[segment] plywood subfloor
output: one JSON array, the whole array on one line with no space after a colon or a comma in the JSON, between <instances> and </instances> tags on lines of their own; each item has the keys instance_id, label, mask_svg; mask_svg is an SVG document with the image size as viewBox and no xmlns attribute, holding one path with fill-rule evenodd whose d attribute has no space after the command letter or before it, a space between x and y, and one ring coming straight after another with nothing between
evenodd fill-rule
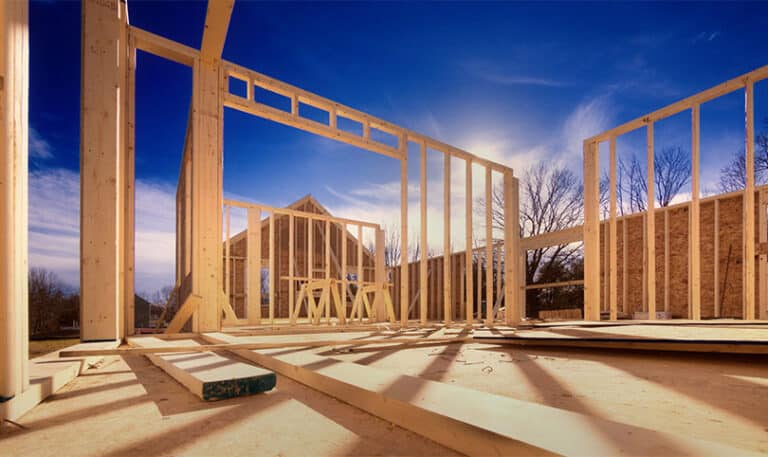
<instances>
[{"instance_id":1,"label":"plywood subfloor","mask_svg":"<svg viewBox=\"0 0 768 457\"><path fill-rule=\"evenodd\" d=\"M470 344L382 351L372 351L361 347L347 352L317 351L337 359L472 388L633 425L721 443L768 454L768 359L761 356L724 356L647 353L631 353L579 350L560 350L504 347L475 343ZM557 439L557 432L553 431L553 439Z\"/></svg>"},{"instance_id":2,"label":"plywood subfloor","mask_svg":"<svg viewBox=\"0 0 768 457\"><path fill-rule=\"evenodd\" d=\"M456 455L452 451L283 377L279 377L277 388L269 393L211 403L202 401L140 355L123 358L111 357L102 368L89 371L17 421L26 431L10 425L3 426L0 436L0 454L31 456L175 456L330 455Z\"/></svg>"}]
</instances>

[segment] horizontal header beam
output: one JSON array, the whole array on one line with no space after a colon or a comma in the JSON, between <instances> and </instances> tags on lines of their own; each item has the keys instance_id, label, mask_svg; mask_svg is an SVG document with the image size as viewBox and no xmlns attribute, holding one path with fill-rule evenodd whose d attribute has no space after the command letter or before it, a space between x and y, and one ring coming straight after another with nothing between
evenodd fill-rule
<instances>
[{"instance_id":1,"label":"horizontal header beam","mask_svg":"<svg viewBox=\"0 0 768 457\"><path fill-rule=\"evenodd\" d=\"M367 129L376 129L397 137L398 147L402 141L424 144L429 148L491 169L501 173L509 171L514 173L513 169L502 164L488 160L420 133L409 130L363 112L228 61L222 61L222 65L227 75L277 93L291 99L292 103L301 103L329 112L329 125L308 119L229 93L224 94L224 106L288 125L394 158L403 159L402 151L408 148L394 147L372 140L364 135L360 136L336 128L336 119L340 116L360 123ZM198 50L133 26L129 26L129 32L136 48L191 67L201 54ZM251 88L248 93L253 93Z\"/></svg>"},{"instance_id":2,"label":"horizontal header beam","mask_svg":"<svg viewBox=\"0 0 768 457\"><path fill-rule=\"evenodd\" d=\"M289 208L279 208L261 204L225 199L223 204L226 206L243 208L247 209L251 208L279 215L292 215L295 217L311 219L318 221L328 221L333 223L342 224L362 226L376 229L380 229L380 225L375 223L338 217L328 215L297 210Z\"/></svg>"},{"instance_id":3,"label":"horizontal header beam","mask_svg":"<svg viewBox=\"0 0 768 457\"><path fill-rule=\"evenodd\" d=\"M747 82L756 82L768 78L768 65L766 65L708 89L674 103L665 107L594 136L585 141L592 143L606 141L613 137L617 137L632 131L643 127L649 123L655 122L674 115L688 109L692 109L693 105L701 104L745 87Z\"/></svg>"}]
</instances>

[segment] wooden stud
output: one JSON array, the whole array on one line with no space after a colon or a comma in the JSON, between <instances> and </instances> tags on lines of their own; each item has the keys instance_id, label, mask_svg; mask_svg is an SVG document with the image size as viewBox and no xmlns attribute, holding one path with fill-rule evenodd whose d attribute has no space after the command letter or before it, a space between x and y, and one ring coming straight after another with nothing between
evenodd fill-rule
<instances>
[{"instance_id":1,"label":"wooden stud","mask_svg":"<svg viewBox=\"0 0 768 457\"><path fill-rule=\"evenodd\" d=\"M670 245L669 222L669 210L665 209L663 210L664 218L664 311L669 313L670 309Z\"/></svg>"},{"instance_id":2,"label":"wooden stud","mask_svg":"<svg viewBox=\"0 0 768 457\"><path fill-rule=\"evenodd\" d=\"M486 167L485 170L485 269L486 267L485 280L485 305L486 309L485 318L485 322L486 326L491 326L494 320L493 307L493 289L494 285L493 270L493 236L492 213L492 171L490 167Z\"/></svg>"},{"instance_id":3,"label":"wooden stud","mask_svg":"<svg viewBox=\"0 0 768 457\"><path fill-rule=\"evenodd\" d=\"M608 279L609 285L609 292L607 298L609 305L610 320L617 320L618 314L618 302L617 304L618 282L617 245L617 183L616 175L617 171L616 146L616 138L612 136L610 140L609 163L610 176L609 201L610 210L609 229L609 268L608 266L609 275Z\"/></svg>"},{"instance_id":4,"label":"wooden stud","mask_svg":"<svg viewBox=\"0 0 768 457\"><path fill-rule=\"evenodd\" d=\"M231 302L231 268L230 264L231 260L231 241L230 243L231 235L231 207L226 205L225 216L225 222L226 226L225 237L225 253L224 286L224 290L227 300Z\"/></svg>"},{"instance_id":5,"label":"wooden stud","mask_svg":"<svg viewBox=\"0 0 768 457\"><path fill-rule=\"evenodd\" d=\"M0 3L0 98L0 421L7 419L14 420L19 414L11 413L13 402L18 403L23 392L29 390L28 336L28 177L28 146L29 52L28 2L9 2ZM94 131L89 131L91 146L101 146ZM94 99L99 93L89 91L89 102L99 105L99 101ZM104 304L107 312L120 303L113 299L111 303ZM96 27L95 19L90 17L88 34ZM115 338L115 331L110 327L104 330L111 338ZM89 125L96 127L98 120L92 115ZM101 17L109 14L105 11L97 11L96 16ZM99 68L95 65L90 74ZM107 88L100 87L101 92ZM94 31L99 34L105 31Z\"/></svg>"},{"instance_id":6,"label":"wooden stud","mask_svg":"<svg viewBox=\"0 0 768 457\"><path fill-rule=\"evenodd\" d=\"M82 81L81 108L83 115L81 121L81 193L80 230L81 337L83 341L122 339L125 329L123 323L124 303L123 248L124 236L124 172L125 106L124 99L127 71L125 34L127 21L124 5L85 1L82 6ZM5 22L9 27L5 32L13 34L5 61L15 66L26 61L25 55L28 51L14 48L26 37L13 31L17 25ZM9 72L12 95L21 98L26 92L29 83L14 77ZM10 21L27 14L23 7L7 7ZM19 104L13 108L24 107L26 102L20 100L8 100ZM19 140L25 140L25 134L19 133Z\"/></svg>"},{"instance_id":7,"label":"wooden stud","mask_svg":"<svg viewBox=\"0 0 768 457\"><path fill-rule=\"evenodd\" d=\"M288 258L288 274L292 277L296 274L295 265L295 243L296 239L295 230L295 219L294 215L289 215ZM295 305L295 279L291 278L288 281L288 303L289 319L294 323L297 316L293 315L299 310Z\"/></svg>"},{"instance_id":8,"label":"wooden stud","mask_svg":"<svg viewBox=\"0 0 768 457\"><path fill-rule=\"evenodd\" d=\"M331 250L330 227L330 221L326 220L325 223L325 237L324 235L325 242L324 255L325 277L326 281L331 279L331 265L330 258ZM326 321L330 324L330 302L326 302L325 313ZM342 315L337 317L342 318Z\"/></svg>"},{"instance_id":9,"label":"wooden stud","mask_svg":"<svg viewBox=\"0 0 768 457\"><path fill-rule=\"evenodd\" d=\"M758 238L761 248L759 251L758 276L758 304L759 308L758 313L758 318L762 320L768 319L768 255L762 247L768 245L768 214L765 212L768 211L768 194L765 189L761 189L758 194Z\"/></svg>"},{"instance_id":10,"label":"wooden stud","mask_svg":"<svg viewBox=\"0 0 768 457\"><path fill-rule=\"evenodd\" d=\"M700 233L700 104L695 104L692 109L692 179L691 188L692 198L689 213L690 224L689 233L689 293L690 319L701 320L701 267L700 254L701 250Z\"/></svg>"},{"instance_id":11,"label":"wooden stud","mask_svg":"<svg viewBox=\"0 0 768 457\"><path fill-rule=\"evenodd\" d=\"M128 35L123 41L127 41L126 68L125 102L124 144L123 177L123 205L124 211L122 244L123 254L123 295L125 336L133 335L135 331L135 97L136 50L131 39ZM123 33L127 35L127 27L123 27Z\"/></svg>"},{"instance_id":12,"label":"wooden stud","mask_svg":"<svg viewBox=\"0 0 768 457\"><path fill-rule=\"evenodd\" d=\"M449 326L452 321L452 278L451 233L451 155L444 154L443 194L444 196L443 221L443 263L444 267L443 272L443 293L444 323Z\"/></svg>"},{"instance_id":13,"label":"wooden stud","mask_svg":"<svg viewBox=\"0 0 768 457\"><path fill-rule=\"evenodd\" d=\"M427 152L426 145L422 142L420 154L420 248L419 252L420 268L420 282L419 294L420 306L419 317L421 326L427 323L428 312L427 309L429 300L428 279L428 259L427 220Z\"/></svg>"},{"instance_id":14,"label":"wooden stud","mask_svg":"<svg viewBox=\"0 0 768 457\"><path fill-rule=\"evenodd\" d=\"M507 325L517 325L524 316L523 302L520 294L525 292L520 287L524 281L525 270L521 266L518 259L523 257L520 247L519 212L519 180L513 176L512 169L507 169L504 174L504 223L505 295L505 317Z\"/></svg>"},{"instance_id":15,"label":"wooden stud","mask_svg":"<svg viewBox=\"0 0 768 457\"><path fill-rule=\"evenodd\" d=\"M628 219L624 219L622 222L622 309L625 314L629 312L628 284L629 278L629 254L628 231Z\"/></svg>"},{"instance_id":16,"label":"wooden stud","mask_svg":"<svg viewBox=\"0 0 768 457\"><path fill-rule=\"evenodd\" d=\"M755 320L755 308L755 201L754 197L755 189L754 156L754 85L753 81L747 81L745 91L745 111L746 137L745 141L746 159L746 183L743 204L744 211L743 215L744 259L744 278L743 282L744 298L744 304L743 319L748 320Z\"/></svg>"},{"instance_id":17,"label":"wooden stud","mask_svg":"<svg viewBox=\"0 0 768 457\"><path fill-rule=\"evenodd\" d=\"M349 282L348 279L348 247L347 224L342 222L339 228L341 241L341 275L342 293L341 297L345 307L348 300L348 287Z\"/></svg>"},{"instance_id":18,"label":"wooden stud","mask_svg":"<svg viewBox=\"0 0 768 457\"><path fill-rule=\"evenodd\" d=\"M469 326L473 325L474 308L473 303L474 286L473 283L473 218L472 173L472 164L471 160L466 160L465 197L465 222L466 226L465 235L465 276L466 308L466 324Z\"/></svg>"},{"instance_id":19,"label":"wooden stud","mask_svg":"<svg viewBox=\"0 0 768 457\"><path fill-rule=\"evenodd\" d=\"M271 212L269 218L269 321L272 326L274 324L275 310L275 290L277 283L276 279L275 258L276 251L275 236L276 216L274 212Z\"/></svg>"},{"instance_id":20,"label":"wooden stud","mask_svg":"<svg viewBox=\"0 0 768 457\"><path fill-rule=\"evenodd\" d=\"M357 237L358 241L357 246L357 285L358 289L362 289L364 282L364 276L363 253L363 227L360 225L358 225L358 233ZM362 319L362 313L361 316L361 321Z\"/></svg>"},{"instance_id":21,"label":"wooden stud","mask_svg":"<svg viewBox=\"0 0 768 457\"><path fill-rule=\"evenodd\" d=\"M649 122L647 126L647 212L645 231L646 231L647 267L646 271L647 293L647 304L648 320L656 320L656 281L655 228L655 184L654 180L655 176L654 159L654 126L653 122Z\"/></svg>"},{"instance_id":22,"label":"wooden stud","mask_svg":"<svg viewBox=\"0 0 768 457\"><path fill-rule=\"evenodd\" d=\"M378 322L384 321L389 312L390 323L395 323L394 310L392 309L391 298L385 297L387 277L385 261L385 231L379 228L375 232L375 267L374 280L376 284L381 286L380 291L376 293L374 304L374 320Z\"/></svg>"},{"instance_id":23,"label":"wooden stud","mask_svg":"<svg viewBox=\"0 0 768 457\"><path fill-rule=\"evenodd\" d=\"M598 158L599 154L598 144L584 141L584 232L583 236L584 242L584 320L600 320L600 231L600 214Z\"/></svg>"},{"instance_id":24,"label":"wooden stud","mask_svg":"<svg viewBox=\"0 0 768 457\"><path fill-rule=\"evenodd\" d=\"M714 262L713 260L714 268L714 313L716 318L722 317L721 316L720 302L721 304L720 293L720 247L719 212L719 200L714 200L714 232L713 236L714 242Z\"/></svg>"},{"instance_id":25,"label":"wooden stud","mask_svg":"<svg viewBox=\"0 0 768 457\"><path fill-rule=\"evenodd\" d=\"M261 210L257 208L248 208L247 245L247 269L248 273L247 286L247 316L249 324L254 325L261 325L262 279L261 229Z\"/></svg>"},{"instance_id":26,"label":"wooden stud","mask_svg":"<svg viewBox=\"0 0 768 457\"><path fill-rule=\"evenodd\" d=\"M410 295L409 296L408 277L408 218L408 149L406 138L401 138L400 142L401 144L400 149L403 156L400 161L401 187L400 191L401 227L401 253L400 276L401 280L400 287L400 299L401 325L404 327L408 325L408 307Z\"/></svg>"},{"instance_id":27,"label":"wooden stud","mask_svg":"<svg viewBox=\"0 0 768 457\"><path fill-rule=\"evenodd\" d=\"M647 312L648 294L647 286L648 282L647 280L648 276L647 271L648 271L648 267L647 230L643 229L642 234L643 234L642 243L642 265L643 263L641 283L642 282L642 297L641 310ZM643 228L646 227L647 214L645 211L642 216L642 220Z\"/></svg>"}]
</instances>

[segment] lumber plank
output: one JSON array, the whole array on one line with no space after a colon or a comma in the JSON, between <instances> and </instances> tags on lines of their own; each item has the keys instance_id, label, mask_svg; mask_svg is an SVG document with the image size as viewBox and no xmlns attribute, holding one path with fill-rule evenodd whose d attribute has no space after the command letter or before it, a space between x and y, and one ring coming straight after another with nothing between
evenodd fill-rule
<instances>
[{"instance_id":1,"label":"lumber plank","mask_svg":"<svg viewBox=\"0 0 768 457\"><path fill-rule=\"evenodd\" d=\"M467 455L666 455L728 455L749 453L720 444L638 427L458 386L401 374L303 352L285 354L266 351L237 350L238 355L267 367L310 387ZM238 342L237 338L219 333L207 333L202 337L211 343ZM557 439L552 439L553 430L557 430ZM469 401L445 401L459 398Z\"/></svg>"},{"instance_id":2,"label":"lumber plank","mask_svg":"<svg viewBox=\"0 0 768 457\"><path fill-rule=\"evenodd\" d=\"M162 351L171 347L189 346L185 352L158 352L146 354L150 361L183 385L192 393L204 400L209 401L219 400L269 391L276 386L276 375L268 370L211 352L200 352L193 349L200 344L192 340L179 340L171 343L153 337L128 338L129 344L141 348L150 348Z\"/></svg>"}]
</instances>

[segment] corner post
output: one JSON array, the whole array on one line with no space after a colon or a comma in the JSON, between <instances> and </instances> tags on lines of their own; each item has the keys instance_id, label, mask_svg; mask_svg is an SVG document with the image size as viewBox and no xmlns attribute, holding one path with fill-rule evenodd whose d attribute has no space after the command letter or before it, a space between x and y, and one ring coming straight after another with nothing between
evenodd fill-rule
<instances>
[{"instance_id":1,"label":"corner post","mask_svg":"<svg viewBox=\"0 0 768 457\"><path fill-rule=\"evenodd\" d=\"M585 141L584 146L584 273L584 320L600 321L600 253L599 186L598 161L599 153L598 144Z\"/></svg>"}]
</instances>

